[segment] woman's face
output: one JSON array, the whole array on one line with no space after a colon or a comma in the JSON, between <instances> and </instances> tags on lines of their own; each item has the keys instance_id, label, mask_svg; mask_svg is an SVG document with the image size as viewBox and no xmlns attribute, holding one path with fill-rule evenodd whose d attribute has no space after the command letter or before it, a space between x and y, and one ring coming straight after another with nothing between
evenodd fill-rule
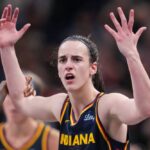
<instances>
[{"instance_id":1,"label":"woman's face","mask_svg":"<svg viewBox=\"0 0 150 150\"><path fill-rule=\"evenodd\" d=\"M10 98L9 95L7 95L4 101L3 106L4 111L6 118L7 121L10 122L18 122L18 123L24 120L25 120L25 116L20 113L15 107Z\"/></svg>"},{"instance_id":2,"label":"woman's face","mask_svg":"<svg viewBox=\"0 0 150 150\"><path fill-rule=\"evenodd\" d=\"M97 67L93 67L94 64L91 64L89 61L89 54L88 49L82 42L78 41L66 41L59 47L58 56L58 70L59 76L63 84L67 91L72 91L79 90L83 87L90 84L86 84L92 82L88 82L92 80L91 76L96 73L96 71Z\"/></svg>"}]
</instances>

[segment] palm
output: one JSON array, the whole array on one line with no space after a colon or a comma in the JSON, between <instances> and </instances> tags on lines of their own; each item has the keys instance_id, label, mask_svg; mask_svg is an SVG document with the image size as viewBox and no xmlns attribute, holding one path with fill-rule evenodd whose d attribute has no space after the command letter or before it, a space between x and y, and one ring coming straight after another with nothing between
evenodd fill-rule
<instances>
[{"instance_id":1,"label":"palm","mask_svg":"<svg viewBox=\"0 0 150 150\"><path fill-rule=\"evenodd\" d=\"M119 50L120 50L120 52L124 54L125 53L132 49L136 49L137 44L137 40L135 34L134 33L130 33L128 30L127 33L124 31L123 30L120 34L118 31L118 38L116 38L116 42Z\"/></svg>"},{"instance_id":2,"label":"palm","mask_svg":"<svg viewBox=\"0 0 150 150\"><path fill-rule=\"evenodd\" d=\"M11 22L6 21L2 26L1 28L0 26L0 45L3 46L10 44L15 44L19 37L18 38L18 33L15 27L15 24Z\"/></svg>"},{"instance_id":3,"label":"palm","mask_svg":"<svg viewBox=\"0 0 150 150\"><path fill-rule=\"evenodd\" d=\"M4 47L8 46L13 45L18 41L27 30L29 28L30 24L26 24L21 30L17 31L16 28L16 23L18 18L19 10L17 7L12 15L12 7L13 6L9 5L8 6L4 8L2 16L0 22L0 47Z\"/></svg>"}]
</instances>

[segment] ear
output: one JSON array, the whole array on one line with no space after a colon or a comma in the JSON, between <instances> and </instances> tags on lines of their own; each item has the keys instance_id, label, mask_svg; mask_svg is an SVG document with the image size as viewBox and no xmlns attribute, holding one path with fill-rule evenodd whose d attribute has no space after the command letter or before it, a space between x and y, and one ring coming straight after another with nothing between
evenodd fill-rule
<instances>
[{"instance_id":1,"label":"ear","mask_svg":"<svg viewBox=\"0 0 150 150\"><path fill-rule=\"evenodd\" d=\"M95 63L90 64L90 74L92 77L95 73L96 75L97 69L97 62L93 62Z\"/></svg>"}]
</instances>

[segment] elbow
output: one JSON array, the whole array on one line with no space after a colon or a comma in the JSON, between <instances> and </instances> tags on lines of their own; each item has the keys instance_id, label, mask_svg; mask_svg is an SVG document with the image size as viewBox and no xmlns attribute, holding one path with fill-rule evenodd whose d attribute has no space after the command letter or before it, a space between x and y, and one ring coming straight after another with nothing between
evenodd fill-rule
<instances>
[{"instance_id":1,"label":"elbow","mask_svg":"<svg viewBox=\"0 0 150 150\"><path fill-rule=\"evenodd\" d=\"M146 118L150 117L150 104L149 104L144 107L140 109L140 111L143 117L144 115Z\"/></svg>"}]
</instances>

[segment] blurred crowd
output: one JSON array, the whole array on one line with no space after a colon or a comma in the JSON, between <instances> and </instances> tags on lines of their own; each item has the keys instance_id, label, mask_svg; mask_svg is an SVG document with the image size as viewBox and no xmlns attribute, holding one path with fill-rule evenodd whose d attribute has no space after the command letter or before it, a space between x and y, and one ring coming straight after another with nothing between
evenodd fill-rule
<instances>
[{"instance_id":1,"label":"blurred crowd","mask_svg":"<svg viewBox=\"0 0 150 150\"><path fill-rule=\"evenodd\" d=\"M11 3L13 7L18 6L20 9L19 21L17 26L18 30L27 22L31 23L30 29L18 43L16 47L17 53L21 67L24 71L28 71L32 72L40 78L42 79L38 85L40 87L39 94L42 95L47 96L58 92L64 90L57 75L57 63L56 59L58 46L63 39L69 35L76 34L80 34L88 37L97 44L100 52L100 68L102 76L103 76L104 88L106 92L120 92L132 98L131 83L130 78L126 62L123 56L119 52L113 38L105 31L104 26L105 23L110 24L109 19L109 12L113 11L115 14L117 6L121 6L127 14L132 7L135 11L135 22L134 31L136 32L139 27L144 26L148 27L147 31L143 33L142 37L139 42L138 48L140 53L141 59L149 75L150 75L150 41L150 23L149 19L150 2L147 0L106 0L108 1L100 0L76 0L72 1L66 0L61 1L55 0L35 0L37 1L29 0L1 0L0 13L6 4ZM150 121L149 119L135 126L131 126L129 129L129 135L132 143L131 150L146 150L150 149ZM0 80L4 79L3 69L0 64Z\"/></svg>"}]
</instances>

